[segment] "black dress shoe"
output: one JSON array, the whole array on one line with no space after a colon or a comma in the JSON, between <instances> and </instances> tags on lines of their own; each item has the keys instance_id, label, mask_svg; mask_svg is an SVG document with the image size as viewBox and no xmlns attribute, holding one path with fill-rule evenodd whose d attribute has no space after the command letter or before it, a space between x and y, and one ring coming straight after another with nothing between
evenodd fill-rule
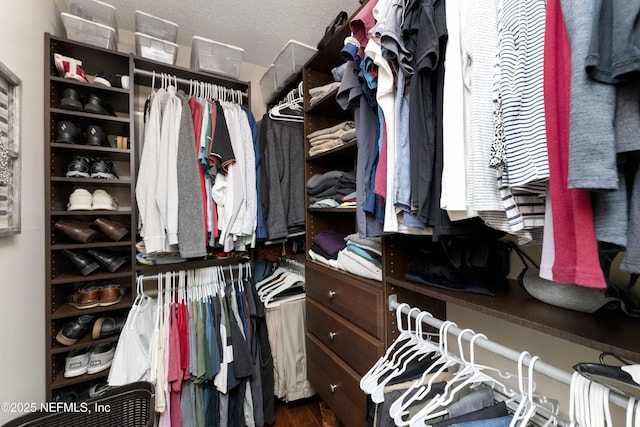
<instances>
[{"instance_id":1,"label":"black dress shoe","mask_svg":"<svg viewBox=\"0 0 640 427\"><path fill-rule=\"evenodd\" d=\"M103 338L114 335L120 333L123 328L126 319L123 315L119 317L104 317L98 318L94 324L92 331L92 337L94 340Z\"/></svg>"},{"instance_id":2,"label":"black dress shoe","mask_svg":"<svg viewBox=\"0 0 640 427\"><path fill-rule=\"evenodd\" d=\"M96 270L100 267L98 263L92 258L81 252L76 251L66 250L62 250L62 254L68 258L74 265L76 269L81 275L86 276L90 274Z\"/></svg>"},{"instance_id":3,"label":"black dress shoe","mask_svg":"<svg viewBox=\"0 0 640 427\"><path fill-rule=\"evenodd\" d=\"M107 134L100 126L96 125L88 125L86 132L86 144L90 146L98 146L111 147L108 141Z\"/></svg>"},{"instance_id":4,"label":"black dress shoe","mask_svg":"<svg viewBox=\"0 0 640 427\"><path fill-rule=\"evenodd\" d=\"M116 252L99 250L95 249L90 249L86 252L91 256L94 257L99 263L106 267L109 272L113 273L125 263L126 259Z\"/></svg>"},{"instance_id":5,"label":"black dress shoe","mask_svg":"<svg viewBox=\"0 0 640 427\"><path fill-rule=\"evenodd\" d=\"M63 95L60 104L60 108L68 110L77 111L83 111L83 98L76 90L71 88L68 88L63 91Z\"/></svg>"},{"instance_id":6,"label":"black dress shoe","mask_svg":"<svg viewBox=\"0 0 640 427\"><path fill-rule=\"evenodd\" d=\"M56 336L56 340L61 344L69 346L75 344L80 339L87 334L91 326L94 316L88 315L83 315L74 320L66 323L65 323Z\"/></svg>"},{"instance_id":7,"label":"black dress shoe","mask_svg":"<svg viewBox=\"0 0 640 427\"><path fill-rule=\"evenodd\" d=\"M81 129L77 125L72 122L68 121L60 121L57 125L55 143L84 144L83 136Z\"/></svg>"},{"instance_id":8,"label":"black dress shoe","mask_svg":"<svg viewBox=\"0 0 640 427\"><path fill-rule=\"evenodd\" d=\"M111 106L107 103L103 101L95 94L91 94L89 97L87 102L84 107L84 111L90 113L105 115L116 116L116 115Z\"/></svg>"}]
</instances>

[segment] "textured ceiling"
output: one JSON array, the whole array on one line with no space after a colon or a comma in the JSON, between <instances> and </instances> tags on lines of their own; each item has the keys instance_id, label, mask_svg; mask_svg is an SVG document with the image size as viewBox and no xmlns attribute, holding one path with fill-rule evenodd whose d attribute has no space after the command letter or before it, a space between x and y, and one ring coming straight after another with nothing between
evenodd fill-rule
<instances>
[{"instance_id":1,"label":"textured ceiling","mask_svg":"<svg viewBox=\"0 0 640 427\"><path fill-rule=\"evenodd\" d=\"M295 40L315 47L322 36L326 28L340 11L344 9L350 16L359 6L358 0L100 0L116 7L118 27L135 32L134 11L139 10L178 24L178 44L191 46L191 38L195 35L240 47L245 50L243 61L263 66L269 66L288 40Z\"/></svg>"}]
</instances>

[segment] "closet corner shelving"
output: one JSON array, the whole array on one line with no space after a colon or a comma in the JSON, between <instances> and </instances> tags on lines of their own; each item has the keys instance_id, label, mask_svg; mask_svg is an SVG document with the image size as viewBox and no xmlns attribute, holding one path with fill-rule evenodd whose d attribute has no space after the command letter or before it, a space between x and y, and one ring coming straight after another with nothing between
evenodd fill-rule
<instances>
[{"instance_id":1,"label":"closet corner shelving","mask_svg":"<svg viewBox=\"0 0 640 427\"><path fill-rule=\"evenodd\" d=\"M120 241L113 241L101 236L89 243L77 243L55 228L55 223L62 219L71 219L88 224L100 216L125 224L129 230L135 230L134 189L136 162L132 149L101 147L55 142L58 121L73 121L84 133L89 125L99 125L109 136L126 136L131 147L135 146L132 116L133 104L132 89L111 88L60 77L55 66L54 53L78 59L87 75L94 75L101 71L117 74L131 75L130 55L107 50L45 34L45 139L43 143L45 151L45 217L46 325L46 399L51 400L66 388L85 383L88 387L93 380L104 380L109 371L64 378L65 358L71 351L85 349L97 344L116 343L118 335L92 341L90 333L72 345L65 346L57 342L55 337L64 324L86 314L97 318L102 316L125 315L135 297L135 267L131 260L135 259L135 244L131 232ZM82 252L89 249L117 252L129 260L112 274L102 267L86 277L80 275L62 253L63 249ZM80 288L101 281L119 285L125 292L121 301L115 304L78 310L67 302L69 297ZM77 155L112 161L119 179L77 178L66 177L67 166ZM103 189L118 200L118 210L95 210L67 211L69 196L78 187L92 192L97 189ZM72 88L86 99L92 93L111 105L116 113L115 117L59 108L63 90Z\"/></svg>"},{"instance_id":2,"label":"closet corner shelving","mask_svg":"<svg viewBox=\"0 0 640 427\"><path fill-rule=\"evenodd\" d=\"M154 71L159 85L161 72L177 78L180 88L189 93L190 81L210 83L225 88L239 90L245 94L243 103L250 106L250 84L219 75L207 74L62 38L45 33L44 119L45 137L43 143L45 154L45 295L46 400L51 400L74 387L89 387L94 380L105 380L109 371L64 378L65 358L72 350L87 349L96 344L117 343L118 335L96 340L91 340L91 332L71 346L63 346L54 339L64 324L86 314L99 318L103 316L126 315L136 297L136 275L154 275L161 272L200 268L215 265L233 265L247 260L244 254L223 258L209 257L176 264L153 266L137 265L135 261L137 218L135 195L135 184L139 151L135 141L134 99L140 87L151 87ZM59 219L71 219L89 223L100 216L125 224L131 232L117 243L100 237L89 243L78 243L67 237L53 226ZM128 148L100 147L55 142L57 123L62 120L70 121L79 125L83 131L90 125L99 125L111 136L127 136L129 143ZM82 67L88 77L101 71L129 76L130 89L111 88L60 77L55 66L54 53L59 53L82 61ZM112 274L102 267L86 277L80 275L62 253L64 249L79 251L98 249L105 251L116 251L126 256L128 261ZM92 282L119 284L125 291L122 300L115 305L78 309L67 303L70 295ZM77 155L113 161L119 179L68 178L65 173L69 163ZM103 189L118 200L118 210L91 210L67 211L69 196L76 188ZM68 110L59 108L63 91L70 87L85 97L93 93L113 107L117 117Z\"/></svg>"},{"instance_id":3,"label":"closet corner shelving","mask_svg":"<svg viewBox=\"0 0 640 427\"><path fill-rule=\"evenodd\" d=\"M366 400L359 388L360 378L384 352L386 334L384 288L382 282L363 278L344 271L340 271L307 258L305 267L307 328L306 338L308 362L308 378L321 397L332 409L343 424L353 427L364 426ZM318 50L303 68L305 151L305 181L313 175L335 170L354 171L356 166L357 144L351 143L330 151L312 156L308 156L309 146L306 135L354 118L352 112L341 109L335 100L337 88L311 107L309 89L334 82L331 69L344 63L340 53L344 40L349 34L349 25L345 24L337 30L332 40L325 49ZM306 240L310 245L314 236L326 229L332 229L345 235L357 232L356 208L307 208L306 221ZM309 197L305 201L309 207Z\"/></svg>"}]
</instances>

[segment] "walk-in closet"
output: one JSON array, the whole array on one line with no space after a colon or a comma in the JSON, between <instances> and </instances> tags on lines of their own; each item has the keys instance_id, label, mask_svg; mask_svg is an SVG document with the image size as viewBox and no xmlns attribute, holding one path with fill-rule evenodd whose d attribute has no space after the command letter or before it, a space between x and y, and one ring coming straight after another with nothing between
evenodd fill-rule
<instances>
[{"instance_id":1,"label":"walk-in closet","mask_svg":"<svg viewBox=\"0 0 640 427\"><path fill-rule=\"evenodd\" d=\"M320 0L312 2L223 2L211 0L4 0L0 23L5 35L0 45L0 282L5 291L0 303L0 426L255 427L533 426L640 427L640 222L637 216L640 189L639 1L621 0Z\"/></svg>"}]
</instances>

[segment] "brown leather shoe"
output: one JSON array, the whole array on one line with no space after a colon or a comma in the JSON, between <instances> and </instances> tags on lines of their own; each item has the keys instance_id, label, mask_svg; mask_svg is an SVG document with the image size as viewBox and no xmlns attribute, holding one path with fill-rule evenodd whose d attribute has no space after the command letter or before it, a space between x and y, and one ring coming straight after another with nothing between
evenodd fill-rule
<instances>
[{"instance_id":1,"label":"brown leather shoe","mask_svg":"<svg viewBox=\"0 0 640 427\"><path fill-rule=\"evenodd\" d=\"M88 243L93 241L98 233L94 230L86 223L69 219L59 219L54 225L55 228L61 230L66 235L72 239L81 243Z\"/></svg>"},{"instance_id":2,"label":"brown leather shoe","mask_svg":"<svg viewBox=\"0 0 640 427\"><path fill-rule=\"evenodd\" d=\"M124 289L121 288L119 284L103 284L100 289L100 299L99 306L108 306L113 305L118 303L122 300L124 293Z\"/></svg>"},{"instance_id":3,"label":"brown leather shoe","mask_svg":"<svg viewBox=\"0 0 640 427\"><path fill-rule=\"evenodd\" d=\"M94 220L93 224L99 228L101 232L111 239L115 241L119 241L126 236L129 232L128 228L123 224L119 222L111 220L104 217L100 217Z\"/></svg>"},{"instance_id":4,"label":"brown leather shoe","mask_svg":"<svg viewBox=\"0 0 640 427\"><path fill-rule=\"evenodd\" d=\"M100 303L100 297L101 291L100 287L93 282L91 284L79 289L73 294L69 296L68 301L69 304L78 309L87 309L91 308L98 307Z\"/></svg>"}]
</instances>

